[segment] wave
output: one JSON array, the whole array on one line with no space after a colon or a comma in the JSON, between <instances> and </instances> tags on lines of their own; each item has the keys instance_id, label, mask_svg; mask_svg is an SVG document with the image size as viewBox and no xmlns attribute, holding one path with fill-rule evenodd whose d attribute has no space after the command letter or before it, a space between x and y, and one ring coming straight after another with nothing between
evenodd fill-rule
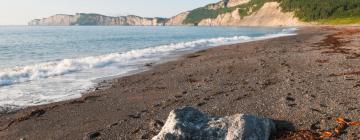
<instances>
[{"instance_id":1,"label":"wave","mask_svg":"<svg viewBox=\"0 0 360 140\"><path fill-rule=\"evenodd\" d=\"M187 42L175 43L153 47L133 50L121 53L113 53L105 55L71 59L65 59L58 61L43 63L8 69L4 69L0 70L0 86L6 86L18 83L21 83L50 77L59 76L67 74L81 71L96 68L100 68L119 63L128 63L139 59L156 58L159 54L171 52L180 50L197 48L200 47L204 47L213 46L221 44L234 43L250 41L283 36L294 35L291 32L295 29L290 29L288 30L284 30L280 33L276 34L271 34L259 37L240 36L228 37L229 38L224 37L208 39L202 39L194 41Z\"/></svg>"}]
</instances>

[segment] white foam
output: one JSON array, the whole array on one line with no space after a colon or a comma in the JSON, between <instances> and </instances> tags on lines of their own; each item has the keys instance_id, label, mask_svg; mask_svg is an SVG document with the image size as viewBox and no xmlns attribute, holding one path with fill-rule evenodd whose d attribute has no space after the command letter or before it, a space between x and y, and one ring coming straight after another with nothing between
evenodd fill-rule
<instances>
[{"instance_id":1,"label":"white foam","mask_svg":"<svg viewBox=\"0 0 360 140\"><path fill-rule=\"evenodd\" d=\"M166 56L177 51L190 50L197 49L226 44L251 41L290 35L294 35L291 30L284 30L283 32L275 34L271 34L259 37L237 36L225 38L226 37L207 39L203 39L187 42L175 43L142 49L138 49L120 53L113 53L105 55L71 59L65 59L60 61L56 61L7 69L0 69L0 106L4 107L13 106L21 107L44 104L54 102L80 97L82 92L94 85L91 81L102 76L111 76L108 74L123 74L137 68L131 67L130 69L129 65L135 65L136 63L148 60L158 60L161 56ZM106 73L107 71L111 71L115 69L108 69L111 67L115 67L117 71L122 68L122 72L112 72ZM92 77L89 75L98 73L105 73ZM80 79L79 76L81 72L85 73ZM50 81L53 85L48 85Z\"/></svg>"},{"instance_id":2,"label":"white foam","mask_svg":"<svg viewBox=\"0 0 360 140\"><path fill-rule=\"evenodd\" d=\"M114 53L100 56L96 56L74 59L66 59L59 61L38 64L21 67L10 69L0 70L0 86L3 86L30 81L37 80L50 77L57 76L93 68L105 67L114 63L125 63L129 60L133 59L137 59L143 57L149 57L152 55L181 49L198 47L224 43L236 41L241 41L250 40L252 37L242 36L237 36L229 38L224 38L204 39L188 42L177 43L150 48L140 49L136 50L132 50L124 53Z\"/></svg>"}]
</instances>

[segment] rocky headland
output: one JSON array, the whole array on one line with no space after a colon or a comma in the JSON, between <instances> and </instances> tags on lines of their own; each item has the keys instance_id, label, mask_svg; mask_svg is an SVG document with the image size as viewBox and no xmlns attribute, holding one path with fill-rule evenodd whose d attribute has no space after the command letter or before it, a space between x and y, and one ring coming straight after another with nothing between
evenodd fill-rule
<instances>
[{"instance_id":1,"label":"rocky headland","mask_svg":"<svg viewBox=\"0 0 360 140\"><path fill-rule=\"evenodd\" d=\"M36 19L29 22L28 25L33 26L88 26L90 25L107 26L125 25L132 26L161 26L165 25L165 21L168 19L160 18L146 18L132 15L126 16L114 17L97 14L76 13L78 14L74 15L68 15L60 14L56 15L46 18L40 19Z\"/></svg>"},{"instance_id":2,"label":"rocky headland","mask_svg":"<svg viewBox=\"0 0 360 140\"><path fill-rule=\"evenodd\" d=\"M219 2L210 4L188 11L186 11L169 18L147 18L136 16L126 16L114 17L97 14L91 14L81 13L74 15L65 15L61 14L41 19L36 19L29 22L29 25L36 26L79 26L90 25L113 26L165 26L218 26L299 26L336 24L359 25L360 23L360 9L357 8L360 2L355 0L343 1L337 2L333 1L329 2L320 0L311 1L283 0L220 0Z\"/></svg>"},{"instance_id":3,"label":"rocky headland","mask_svg":"<svg viewBox=\"0 0 360 140\"><path fill-rule=\"evenodd\" d=\"M132 16L134 15L126 16L114 17L96 14L79 13L75 15L68 15L60 14L41 19L35 19L29 22L28 25L33 26L84 26L88 25L111 26L182 26L186 25L195 26L193 25L202 26L300 26L307 25L307 23L301 21L295 17L293 12L283 12L278 2L267 2L257 11L247 11L248 14L244 16L240 14L241 6L252 7L252 5L248 6L251 1L249 0L221 0L220 2L208 5L204 7L184 12L169 18L146 18L138 16ZM190 21L194 18L202 18L195 22ZM207 18L208 13L218 16L211 16L211 18ZM225 10L227 12L219 12ZM199 9L201 13L198 13Z\"/></svg>"}]
</instances>

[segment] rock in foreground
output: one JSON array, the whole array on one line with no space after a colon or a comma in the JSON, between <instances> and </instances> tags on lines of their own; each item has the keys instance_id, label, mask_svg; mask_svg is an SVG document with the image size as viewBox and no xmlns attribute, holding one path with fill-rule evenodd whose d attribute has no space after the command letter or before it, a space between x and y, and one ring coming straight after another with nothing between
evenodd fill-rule
<instances>
[{"instance_id":1,"label":"rock in foreground","mask_svg":"<svg viewBox=\"0 0 360 140\"><path fill-rule=\"evenodd\" d=\"M183 107L185 108L178 109L171 111L169 116L167 120L160 133L151 140L175 140L196 139L219 140L265 140L269 139L271 132L275 130L275 124L269 119L264 118L260 118L250 115L240 114L236 114L231 116L219 117L211 117L204 114L196 109L189 107Z\"/></svg>"}]
</instances>

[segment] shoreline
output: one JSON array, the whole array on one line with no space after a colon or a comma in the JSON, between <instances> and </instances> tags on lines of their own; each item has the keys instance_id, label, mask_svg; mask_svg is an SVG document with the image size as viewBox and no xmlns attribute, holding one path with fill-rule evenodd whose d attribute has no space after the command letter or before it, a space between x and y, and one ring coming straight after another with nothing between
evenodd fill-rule
<instances>
[{"instance_id":1,"label":"shoreline","mask_svg":"<svg viewBox=\"0 0 360 140\"><path fill-rule=\"evenodd\" d=\"M124 74L120 75L109 76L93 80L95 84L94 83L95 86L90 88L85 93L84 91L83 96L87 96L86 95L97 90L103 90L107 88L110 88L112 84L111 83L115 80L141 73L148 71L159 65L174 61L176 61L185 57L189 55L197 53L202 51L206 51L208 49L232 45L258 41L284 37L293 36L297 35L297 33L300 29L298 28L304 28L302 27L293 27L287 29L295 30L290 33L286 33L289 35L284 35L273 37L269 37L262 36L260 37L265 37L265 39L245 40L241 40L240 42L234 43L227 43L223 45L220 45L210 46L203 48L199 48L188 51L183 51L179 53L174 53L170 55L172 56L168 56L163 59L156 62L152 62L144 64L144 67L139 68L138 70L134 70ZM278 34L270 34L271 36L274 35L280 35ZM69 99L72 100L77 100L75 99ZM64 100L66 101L64 102L68 101L70 100ZM81 98L76 98L79 99ZM58 102L53 102L56 103ZM0 115L1 117L1 112Z\"/></svg>"},{"instance_id":2,"label":"shoreline","mask_svg":"<svg viewBox=\"0 0 360 140\"><path fill-rule=\"evenodd\" d=\"M46 101L40 102L36 104L31 104L17 105L16 103L12 104L6 104L2 107L0 107L0 114L13 113L17 112L19 110L25 109L29 107L33 107L45 105L60 102L67 101L80 98L87 94L87 93L95 91L101 89L105 89L111 87L111 80L115 79L136 74L149 70L153 65L157 65L165 63L170 61L174 61L188 54L203 50L220 46L250 42L268 39L280 37L287 36L295 35L298 28L296 27L279 28L277 29L282 29L277 32L265 34L261 36L254 36L241 35L225 37L208 38L204 39L200 39L189 41L173 43L162 45L157 45L152 48L173 44L190 43L205 40L205 41L214 42L209 44L208 46L202 45L178 50L170 51L170 53L165 56L159 57L158 60L151 60L147 62L132 64L137 67L125 73L112 75L105 75L105 77L98 78L91 80L90 85L86 88L82 88L80 92L76 92L74 97L70 97L56 98L51 102ZM105 56L113 53L109 53L100 55L90 56L75 58L69 58L74 60L79 59L90 57L96 57ZM37 64L44 64L49 62L58 63L66 59L59 59L55 61L50 60L47 62L41 62ZM36 64L34 64L29 65L19 66L20 67L32 66ZM219 39L224 39L223 43L222 41L216 41ZM15 86L18 83L14 83ZM63 94L67 95L66 93Z\"/></svg>"},{"instance_id":3,"label":"shoreline","mask_svg":"<svg viewBox=\"0 0 360 140\"><path fill-rule=\"evenodd\" d=\"M14 113L0 115L0 139L81 139L91 133L99 133L98 139L113 139L117 137L127 139L151 138L155 133L149 125L154 119L164 121L171 110L183 106L194 106L211 115L231 115L237 113L248 113L268 117L279 121L280 130L312 130L312 126L316 126L315 132L331 127L336 123L332 120L340 115L355 120L360 120L359 108L354 101L359 100L360 95L356 95L356 88L352 88L359 78L351 74L345 79L341 77L328 75L341 73L351 66L354 71L358 68L355 59L347 59L343 57L357 53L356 49L342 51L351 51L343 54L337 48L332 48L330 43L343 43L339 42L321 43L329 36L347 28L359 29L359 27L338 27L333 29L325 27L301 27L296 36L288 36L210 48L185 55L176 60L150 66L151 69L137 74L109 80L109 89L101 89L92 92L78 99L27 108ZM360 130L353 128L349 128L350 133L340 138L347 139ZM342 44L353 43L354 38L341 34L345 40L351 40ZM341 103L345 100L349 103ZM325 52L329 50L334 52Z\"/></svg>"}]
</instances>

